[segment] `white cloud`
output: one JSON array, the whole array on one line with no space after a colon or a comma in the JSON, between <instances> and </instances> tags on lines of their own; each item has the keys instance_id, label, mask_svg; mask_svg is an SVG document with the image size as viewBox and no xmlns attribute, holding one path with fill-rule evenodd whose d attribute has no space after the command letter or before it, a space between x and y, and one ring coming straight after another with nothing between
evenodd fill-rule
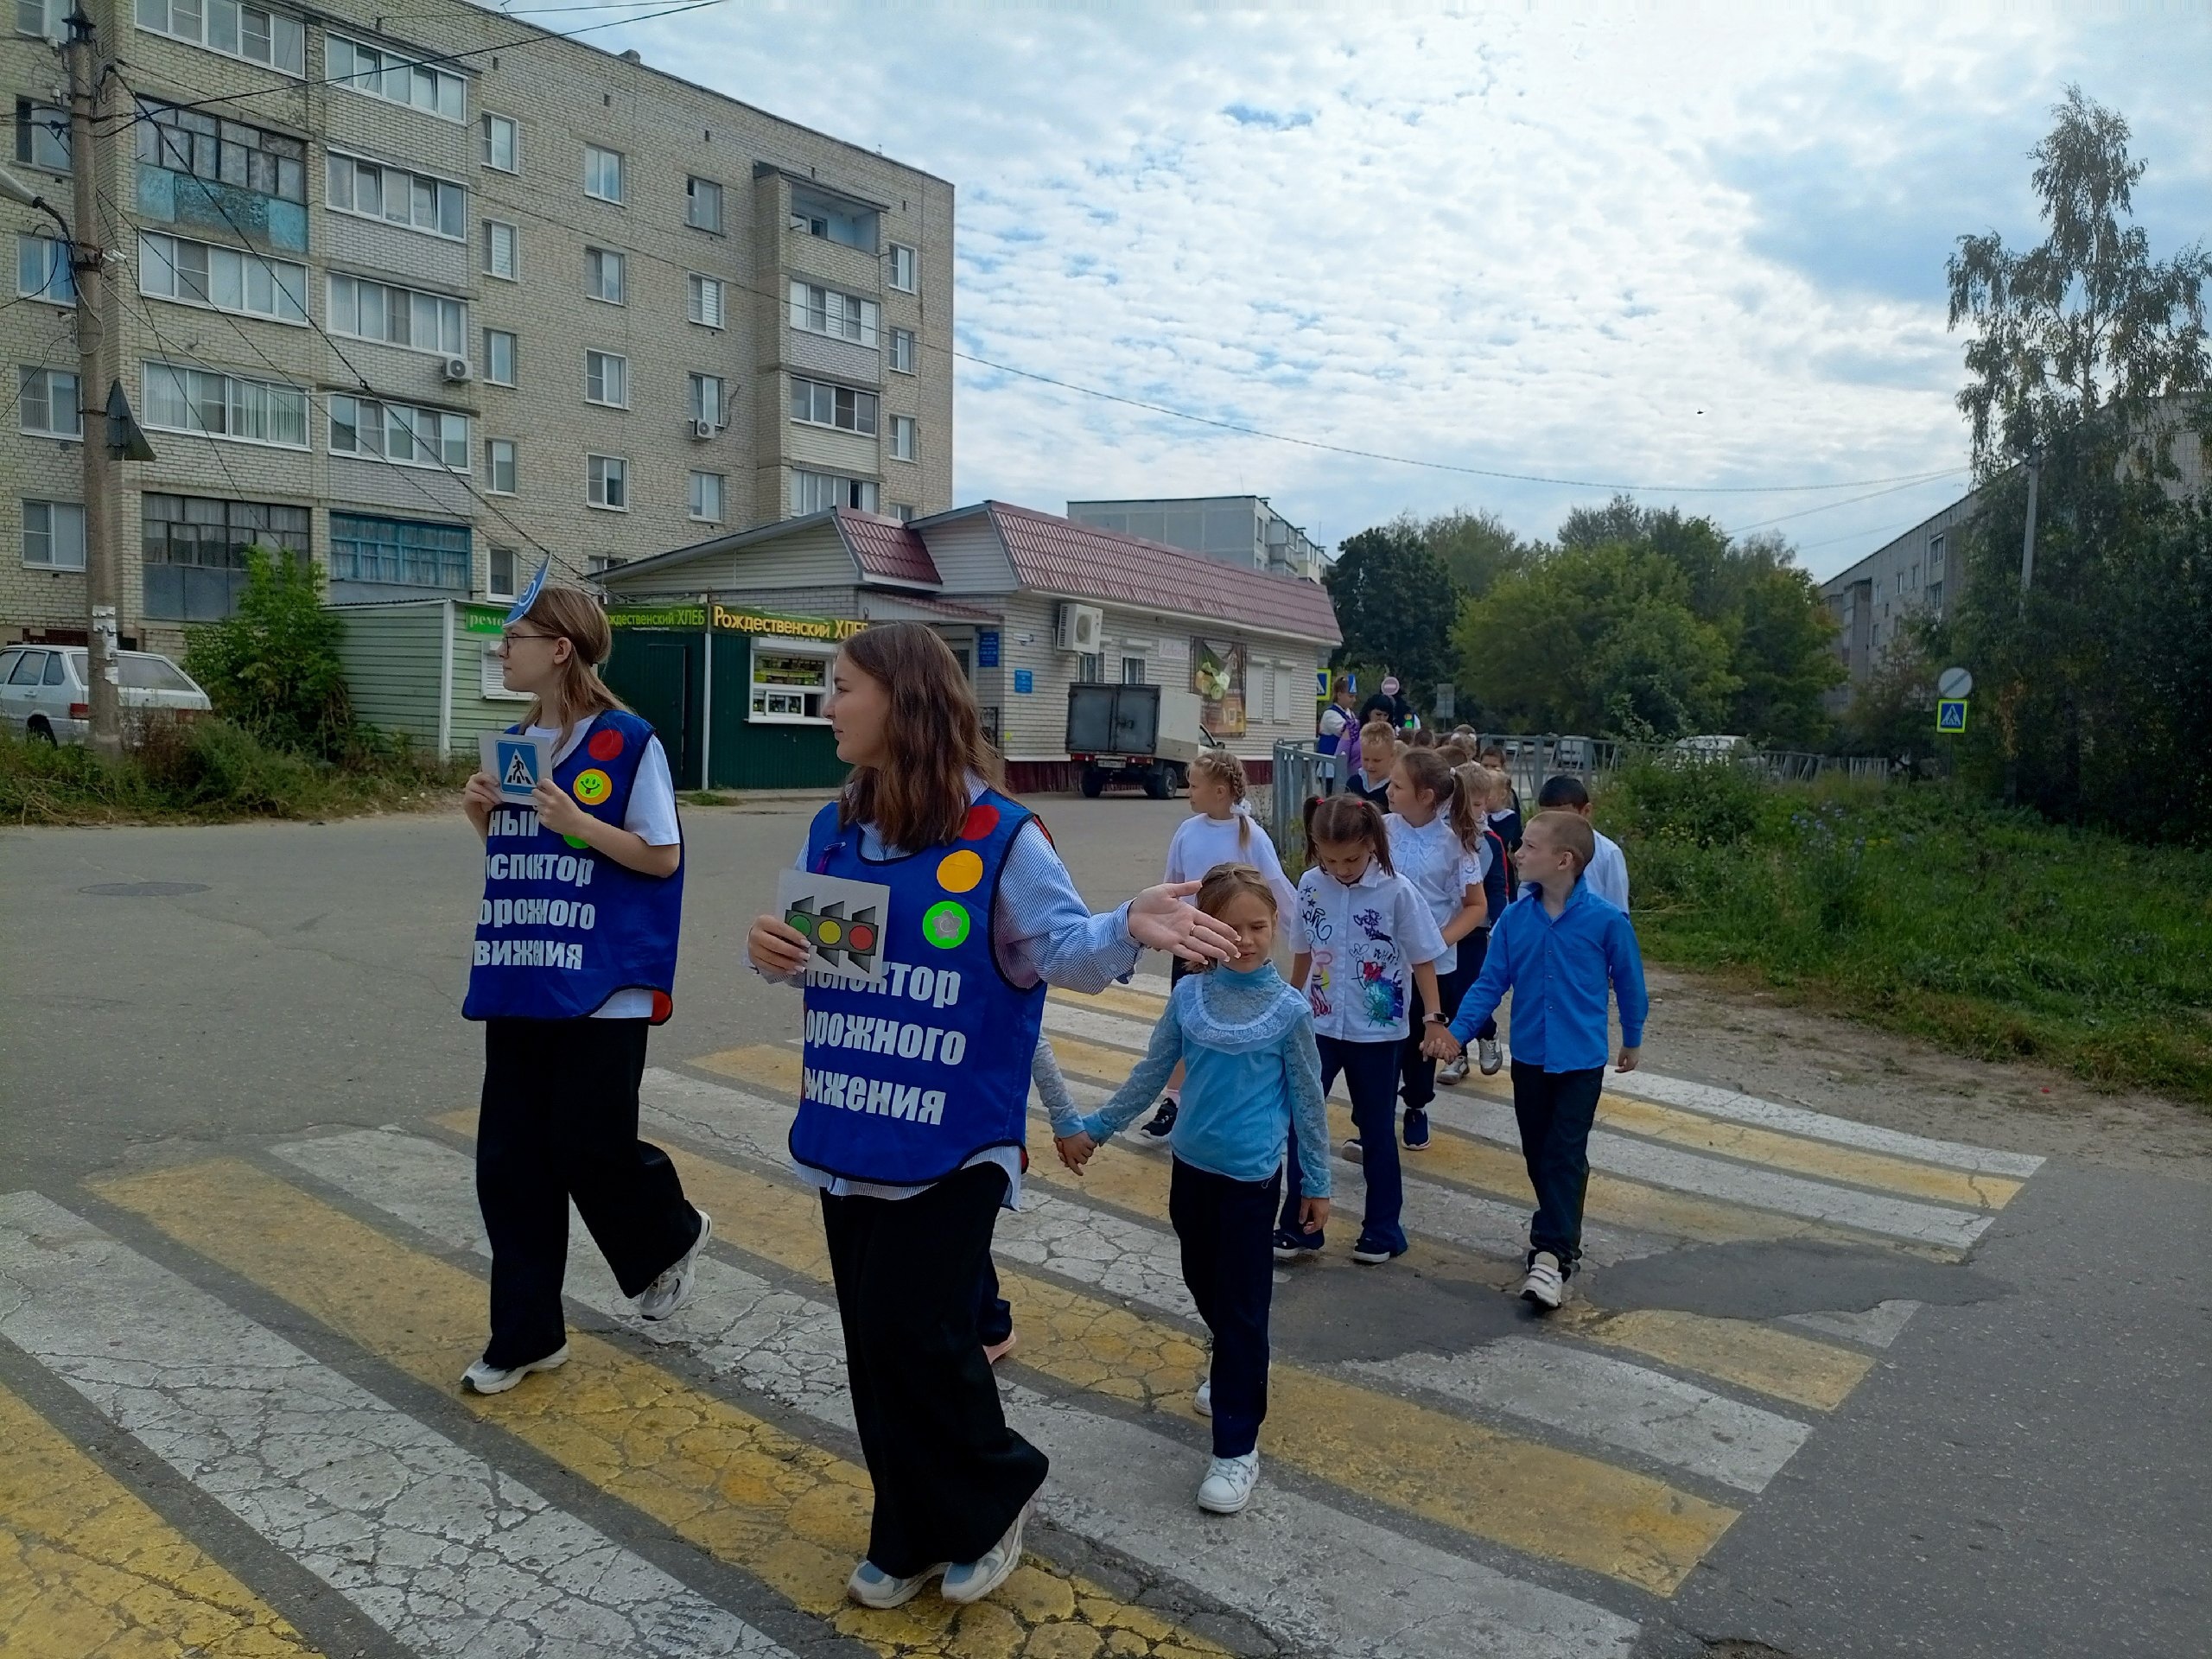
<instances>
[{"instance_id":1,"label":"white cloud","mask_svg":"<svg viewBox=\"0 0 2212 1659\"><path fill-rule=\"evenodd\" d=\"M1941 259L1955 233L1994 224L2013 238L2035 233L2024 155L2069 79L2128 114L2154 171L2138 203L2161 255L2202 230L2212 197L2212 137L2190 119L2189 67L2212 60L2212 15L2201 10L1624 9L1563 18L1554 10L928 8L818 3L741 6L598 35L737 97L943 175L958 187L958 341L963 352L1140 399L1350 447L1503 471L1683 486L1886 478L1964 464L1964 432L1951 402L1961 341L1945 332ZM1255 491L1331 542L1403 509L1491 506L1533 535L1597 491L1457 476L1212 430L960 364L957 498L995 495L1056 511L1067 498ZM1829 572L1953 497L1948 480L1788 522L1813 569ZM1799 512L1829 498L1766 493L1679 497L1734 526Z\"/></svg>"}]
</instances>

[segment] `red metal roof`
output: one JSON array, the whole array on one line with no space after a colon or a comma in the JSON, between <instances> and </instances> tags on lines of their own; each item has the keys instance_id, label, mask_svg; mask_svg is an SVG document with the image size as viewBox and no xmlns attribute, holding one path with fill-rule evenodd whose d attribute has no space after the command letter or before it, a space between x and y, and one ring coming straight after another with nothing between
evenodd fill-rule
<instances>
[{"instance_id":1,"label":"red metal roof","mask_svg":"<svg viewBox=\"0 0 2212 1659\"><path fill-rule=\"evenodd\" d=\"M1246 569L1185 550L995 501L985 503L1023 586L1063 595L1090 598L1198 617L1217 617L1262 630L1333 645L1342 639L1327 591L1312 582Z\"/></svg>"},{"instance_id":2,"label":"red metal roof","mask_svg":"<svg viewBox=\"0 0 2212 1659\"><path fill-rule=\"evenodd\" d=\"M942 579L920 536L906 524L849 508L839 508L835 514L838 528L865 578L940 586Z\"/></svg>"}]
</instances>

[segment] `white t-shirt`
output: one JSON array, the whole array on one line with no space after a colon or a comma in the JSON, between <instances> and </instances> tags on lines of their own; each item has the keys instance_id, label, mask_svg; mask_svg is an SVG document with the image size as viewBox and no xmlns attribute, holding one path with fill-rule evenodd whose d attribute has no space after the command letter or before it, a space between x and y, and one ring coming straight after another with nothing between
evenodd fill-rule
<instances>
[{"instance_id":1,"label":"white t-shirt","mask_svg":"<svg viewBox=\"0 0 2212 1659\"><path fill-rule=\"evenodd\" d=\"M1296 908L1296 898L1267 832L1241 805L1226 819L1217 819L1195 812L1179 825L1172 838L1166 861L1164 881L1171 883L1200 880L1217 864L1242 861L1257 868L1267 878L1285 925ZM1240 824L1244 831L1240 847Z\"/></svg>"},{"instance_id":2,"label":"white t-shirt","mask_svg":"<svg viewBox=\"0 0 2212 1659\"><path fill-rule=\"evenodd\" d=\"M1384 816L1393 864L1426 902L1432 918L1440 930L1464 906L1466 890L1480 887L1484 871L1479 854L1467 852L1443 813L1438 813L1427 824L1416 827L1395 812ZM1453 972L1457 963L1457 945L1447 943L1434 968L1440 976Z\"/></svg>"},{"instance_id":3,"label":"white t-shirt","mask_svg":"<svg viewBox=\"0 0 2212 1659\"><path fill-rule=\"evenodd\" d=\"M1395 1042L1408 1035L1413 968L1436 960L1446 950L1427 905L1408 881L1371 861L1359 882L1346 886L1318 867L1306 872L1300 882L1292 934L1296 951L1312 957L1306 988L1317 1035L1358 1042Z\"/></svg>"},{"instance_id":4,"label":"white t-shirt","mask_svg":"<svg viewBox=\"0 0 2212 1659\"><path fill-rule=\"evenodd\" d=\"M1322 735L1334 737L1341 736L1351 721L1351 713L1338 705L1332 702L1324 711L1319 721L1319 731Z\"/></svg>"},{"instance_id":5,"label":"white t-shirt","mask_svg":"<svg viewBox=\"0 0 2212 1659\"><path fill-rule=\"evenodd\" d=\"M622 825L652 846L673 845L682 841L672 780L665 753L657 737L650 738L636 772ZM652 992L642 987L618 990L590 1017L607 1019L651 1019L652 1013ZM552 766L557 770L585 739L591 722L579 723L553 753ZM559 737L558 728L535 726L528 728L528 734L556 743Z\"/></svg>"},{"instance_id":6,"label":"white t-shirt","mask_svg":"<svg viewBox=\"0 0 2212 1659\"><path fill-rule=\"evenodd\" d=\"M1629 883L1624 856L1618 844L1600 832L1594 832L1595 855L1584 878L1593 892L1625 913L1629 911Z\"/></svg>"}]
</instances>

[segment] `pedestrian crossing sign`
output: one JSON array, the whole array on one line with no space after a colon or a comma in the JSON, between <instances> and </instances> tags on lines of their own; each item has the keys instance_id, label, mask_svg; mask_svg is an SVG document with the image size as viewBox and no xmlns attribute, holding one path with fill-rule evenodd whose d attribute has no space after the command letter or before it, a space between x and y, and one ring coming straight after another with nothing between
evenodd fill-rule
<instances>
[{"instance_id":1,"label":"pedestrian crossing sign","mask_svg":"<svg viewBox=\"0 0 2212 1659\"><path fill-rule=\"evenodd\" d=\"M539 781L550 774L550 747L546 738L526 734L486 733L480 737L480 768L494 780L503 798L519 804L529 803Z\"/></svg>"},{"instance_id":2,"label":"pedestrian crossing sign","mask_svg":"<svg viewBox=\"0 0 2212 1659\"><path fill-rule=\"evenodd\" d=\"M1936 731L1944 734L1963 734L1967 728L1967 699L1961 698L1939 698L1936 715Z\"/></svg>"}]
</instances>

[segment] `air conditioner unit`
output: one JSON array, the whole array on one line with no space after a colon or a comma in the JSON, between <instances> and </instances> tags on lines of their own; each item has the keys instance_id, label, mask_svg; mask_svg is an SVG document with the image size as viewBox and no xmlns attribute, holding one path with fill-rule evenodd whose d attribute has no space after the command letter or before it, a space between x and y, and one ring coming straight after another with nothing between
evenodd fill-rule
<instances>
[{"instance_id":1,"label":"air conditioner unit","mask_svg":"<svg viewBox=\"0 0 2212 1659\"><path fill-rule=\"evenodd\" d=\"M709 440L715 436L718 429L716 423L709 418L694 418L690 423L690 436L696 441Z\"/></svg>"},{"instance_id":2,"label":"air conditioner unit","mask_svg":"<svg viewBox=\"0 0 2212 1659\"><path fill-rule=\"evenodd\" d=\"M472 370L470 363L464 358L454 357L444 359L442 369L443 380L451 383L465 383L472 378Z\"/></svg>"},{"instance_id":3,"label":"air conditioner unit","mask_svg":"<svg viewBox=\"0 0 2212 1659\"><path fill-rule=\"evenodd\" d=\"M1056 607L1055 643L1058 650L1083 653L1095 653L1099 650L1103 630L1103 611L1097 607L1071 603L1064 603Z\"/></svg>"}]
</instances>

